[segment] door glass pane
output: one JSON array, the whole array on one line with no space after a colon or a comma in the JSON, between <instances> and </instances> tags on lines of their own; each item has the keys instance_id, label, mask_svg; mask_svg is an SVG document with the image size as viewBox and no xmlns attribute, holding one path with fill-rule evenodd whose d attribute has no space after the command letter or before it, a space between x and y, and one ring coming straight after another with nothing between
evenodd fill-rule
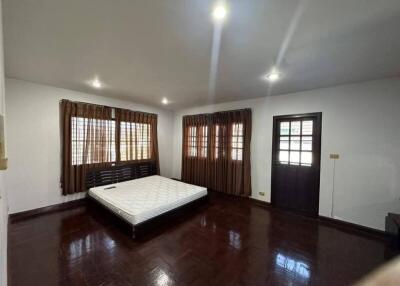
<instances>
[{"instance_id":1,"label":"door glass pane","mask_svg":"<svg viewBox=\"0 0 400 286\"><path fill-rule=\"evenodd\" d=\"M290 144L290 150L300 150L300 137L291 137Z\"/></svg>"},{"instance_id":2,"label":"door glass pane","mask_svg":"<svg viewBox=\"0 0 400 286\"><path fill-rule=\"evenodd\" d=\"M300 135L300 121L294 121L292 122L291 123L291 135Z\"/></svg>"},{"instance_id":3,"label":"door glass pane","mask_svg":"<svg viewBox=\"0 0 400 286\"><path fill-rule=\"evenodd\" d=\"M310 136L305 136L303 137L302 138L302 150L305 151L312 151L312 137Z\"/></svg>"},{"instance_id":4,"label":"door glass pane","mask_svg":"<svg viewBox=\"0 0 400 286\"><path fill-rule=\"evenodd\" d=\"M283 150L288 150L289 148L289 137L280 137L280 149Z\"/></svg>"},{"instance_id":5,"label":"door glass pane","mask_svg":"<svg viewBox=\"0 0 400 286\"><path fill-rule=\"evenodd\" d=\"M300 161L300 152L296 151L290 151L290 164L293 165L299 165Z\"/></svg>"},{"instance_id":6,"label":"door glass pane","mask_svg":"<svg viewBox=\"0 0 400 286\"><path fill-rule=\"evenodd\" d=\"M289 160L289 152L287 151L280 151L279 154L279 162L283 164L288 164Z\"/></svg>"},{"instance_id":7,"label":"door glass pane","mask_svg":"<svg viewBox=\"0 0 400 286\"><path fill-rule=\"evenodd\" d=\"M313 158L312 154L313 148L313 120L304 120L299 119L298 121L284 121L279 123L279 130L280 134L279 138L278 161L282 164L287 164L301 166L311 166Z\"/></svg>"},{"instance_id":8,"label":"door glass pane","mask_svg":"<svg viewBox=\"0 0 400 286\"><path fill-rule=\"evenodd\" d=\"M289 135L289 122L281 122L280 125L280 135Z\"/></svg>"},{"instance_id":9,"label":"door glass pane","mask_svg":"<svg viewBox=\"0 0 400 286\"><path fill-rule=\"evenodd\" d=\"M307 166L311 166L312 164L312 152L301 152L301 165Z\"/></svg>"},{"instance_id":10,"label":"door glass pane","mask_svg":"<svg viewBox=\"0 0 400 286\"><path fill-rule=\"evenodd\" d=\"M302 124L302 135L312 135L313 131L313 122L312 120L310 121L303 121Z\"/></svg>"}]
</instances>

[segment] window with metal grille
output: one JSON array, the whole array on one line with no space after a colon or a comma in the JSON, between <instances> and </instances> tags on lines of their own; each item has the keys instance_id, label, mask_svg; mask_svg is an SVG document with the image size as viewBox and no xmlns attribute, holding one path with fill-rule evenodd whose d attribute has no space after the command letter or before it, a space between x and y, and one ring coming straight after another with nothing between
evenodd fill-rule
<instances>
[{"instance_id":1,"label":"window with metal grille","mask_svg":"<svg viewBox=\"0 0 400 286\"><path fill-rule=\"evenodd\" d=\"M125 122L123 120L120 124L120 161L141 160L151 159L151 125L145 123Z\"/></svg>"},{"instance_id":2,"label":"window with metal grille","mask_svg":"<svg viewBox=\"0 0 400 286\"><path fill-rule=\"evenodd\" d=\"M200 157L203 158L207 158L208 144L208 126L200 126L199 131L199 135L198 133L199 139L199 145Z\"/></svg>"},{"instance_id":3,"label":"window with metal grille","mask_svg":"<svg viewBox=\"0 0 400 286\"><path fill-rule=\"evenodd\" d=\"M188 140L187 144L188 148L188 155L191 157L196 157L197 155L197 127L195 126L191 126L188 130Z\"/></svg>"},{"instance_id":4,"label":"window with metal grille","mask_svg":"<svg viewBox=\"0 0 400 286\"><path fill-rule=\"evenodd\" d=\"M190 126L188 129L187 137L188 136L187 140L188 156L190 157L194 157L207 158L208 154L208 126Z\"/></svg>"},{"instance_id":5,"label":"window with metal grille","mask_svg":"<svg viewBox=\"0 0 400 286\"><path fill-rule=\"evenodd\" d=\"M92 164L108 162L116 162L115 136L115 120L110 120L92 119L80 117L71 117L71 153L72 165Z\"/></svg>"},{"instance_id":6,"label":"window with metal grille","mask_svg":"<svg viewBox=\"0 0 400 286\"><path fill-rule=\"evenodd\" d=\"M236 160L241 161L243 156L243 123L236 123L232 124L232 132L231 141L232 139L231 146L231 156L232 160Z\"/></svg>"},{"instance_id":7,"label":"window with metal grille","mask_svg":"<svg viewBox=\"0 0 400 286\"><path fill-rule=\"evenodd\" d=\"M298 165L305 166L311 166L313 158L312 156L313 146L313 120L304 120L302 121L288 121L280 122L279 131L279 151L278 160L280 164Z\"/></svg>"},{"instance_id":8,"label":"window with metal grille","mask_svg":"<svg viewBox=\"0 0 400 286\"><path fill-rule=\"evenodd\" d=\"M217 124L216 126L215 124L215 147L214 145L215 151L215 159L222 158L226 157L225 156L225 147L226 145L224 141L225 126L221 126Z\"/></svg>"}]
</instances>

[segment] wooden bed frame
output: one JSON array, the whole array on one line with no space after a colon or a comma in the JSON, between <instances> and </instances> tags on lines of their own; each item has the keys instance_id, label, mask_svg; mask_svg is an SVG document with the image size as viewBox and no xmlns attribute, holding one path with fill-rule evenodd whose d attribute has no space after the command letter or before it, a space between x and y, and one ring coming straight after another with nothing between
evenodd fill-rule
<instances>
[{"instance_id":1,"label":"wooden bed frame","mask_svg":"<svg viewBox=\"0 0 400 286\"><path fill-rule=\"evenodd\" d=\"M117 165L109 167L102 167L90 169L86 174L86 188L89 189L95 187L136 179L148 176L157 175L157 167L155 161L145 161L141 162L138 162L121 165Z\"/></svg>"},{"instance_id":2,"label":"wooden bed frame","mask_svg":"<svg viewBox=\"0 0 400 286\"><path fill-rule=\"evenodd\" d=\"M86 185L87 189L100 186L107 185L140 178L155 175L157 175L157 169L155 161L146 161L144 162L138 162L108 167L97 168L89 170L86 175ZM124 218L109 209L95 199L89 196L90 201L111 213L121 219L131 227L132 231L132 238L136 238L138 232L160 222L169 217L178 216L189 211L194 207L202 204L208 201L208 195L207 195L179 207L140 223L132 226L132 224Z\"/></svg>"}]
</instances>

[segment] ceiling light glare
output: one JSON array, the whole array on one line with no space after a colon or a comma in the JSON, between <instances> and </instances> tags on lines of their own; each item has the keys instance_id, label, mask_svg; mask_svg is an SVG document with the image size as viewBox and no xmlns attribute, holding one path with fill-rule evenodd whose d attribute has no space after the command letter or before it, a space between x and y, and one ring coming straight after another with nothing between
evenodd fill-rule
<instances>
[{"instance_id":1,"label":"ceiling light glare","mask_svg":"<svg viewBox=\"0 0 400 286\"><path fill-rule=\"evenodd\" d=\"M265 76L265 79L269 81L270 82L274 82L278 81L281 77L281 74L276 71L274 71L270 73Z\"/></svg>"},{"instance_id":2,"label":"ceiling light glare","mask_svg":"<svg viewBox=\"0 0 400 286\"><path fill-rule=\"evenodd\" d=\"M97 88L95 89L99 89L103 87L103 85L101 81L97 78L95 78L91 83L92 87Z\"/></svg>"},{"instance_id":3,"label":"ceiling light glare","mask_svg":"<svg viewBox=\"0 0 400 286\"><path fill-rule=\"evenodd\" d=\"M167 105L169 103L168 99L164 97L161 102L163 103L161 104Z\"/></svg>"},{"instance_id":4,"label":"ceiling light glare","mask_svg":"<svg viewBox=\"0 0 400 286\"><path fill-rule=\"evenodd\" d=\"M223 22L225 19L227 15L227 9L225 5L221 4L217 4L214 8L212 14L213 19L217 22Z\"/></svg>"}]
</instances>

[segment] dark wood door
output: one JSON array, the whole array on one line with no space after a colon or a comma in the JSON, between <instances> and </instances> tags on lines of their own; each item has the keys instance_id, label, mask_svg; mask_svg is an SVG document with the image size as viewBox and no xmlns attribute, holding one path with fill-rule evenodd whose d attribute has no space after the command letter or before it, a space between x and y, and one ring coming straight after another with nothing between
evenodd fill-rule
<instances>
[{"instance_id":1,"label":"dark wood door","mask_svg":"<svg viewBox=\"0 0 400 286\"><path fill-rule=\"evenodd\" d=\"M275 116L273 122L273 144L272 167L272 205L302 213L313 216L318 216L319 202L320 168L321 146L321 125L322 113L310 113L297 115Z\"/></svg>"}]
</instances>

